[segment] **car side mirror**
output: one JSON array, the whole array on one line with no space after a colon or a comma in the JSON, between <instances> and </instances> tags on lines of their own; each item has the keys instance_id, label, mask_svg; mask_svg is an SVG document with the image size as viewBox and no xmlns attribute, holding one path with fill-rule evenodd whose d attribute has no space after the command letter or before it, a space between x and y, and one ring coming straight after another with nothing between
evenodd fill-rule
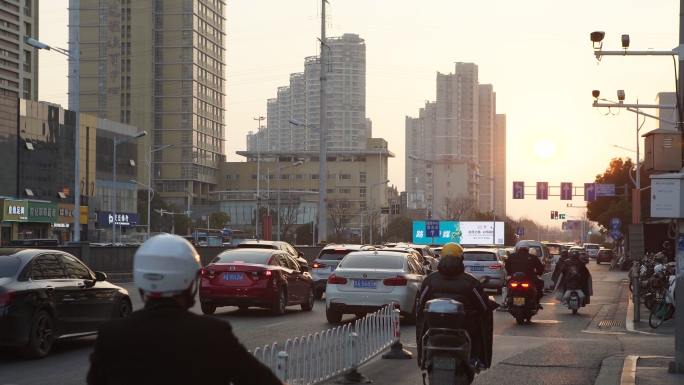
<instances>
[{"instance_id":1,"label":"car side mirror","mask_svg":"<svg viewBox=\"0 0 684 385\"><path fill-rule=\"evenodd\" d=\"M104 272L100 272L98 271L96 272L95 273L95 281L100 281L102 282L107 280L107 276Z\"/></svg>"},{"instance_id":2,"label":"car side mirror","mask_svg":"<svg viewBox=\"0 0 684 385\"><path fill-rule=\"evenodd\" d=\"M304 257L304 253L300 251L300 252L297 253L299 257L305 258Z\"/></svg>"}]
</instances>

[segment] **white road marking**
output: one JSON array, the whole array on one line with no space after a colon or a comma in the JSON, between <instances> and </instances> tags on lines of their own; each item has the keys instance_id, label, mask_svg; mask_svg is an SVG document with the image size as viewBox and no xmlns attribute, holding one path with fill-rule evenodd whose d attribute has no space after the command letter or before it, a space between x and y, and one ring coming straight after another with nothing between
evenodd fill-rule
<instances>
[{"instance_id":1,"label":"white road marking","mask_svg":"<svg viewBox=\"0 0 684 385\"><path fill-rule=\"evenodd\" d=\"M293 322L294 321L285 321L283 322L282 322L271 324L261 326L265 328L267 327L271 327L285 324Z\"/></svg>"}]
</instances>

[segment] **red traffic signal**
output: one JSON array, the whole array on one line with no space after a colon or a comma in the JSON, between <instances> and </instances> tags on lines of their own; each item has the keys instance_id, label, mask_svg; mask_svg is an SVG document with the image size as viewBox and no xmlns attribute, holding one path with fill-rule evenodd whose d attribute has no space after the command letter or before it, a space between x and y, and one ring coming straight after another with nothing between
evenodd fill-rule
<instances>
[{"instance_id":1,"label":"red traffic signal","mask_svg":"<svg viewBox=\"0 0 684 385\"><path fill-rule=\"evenodd\" d=\"M555 219L554 211L551 211L551 219Z\"/></svg>"}]
</instances>

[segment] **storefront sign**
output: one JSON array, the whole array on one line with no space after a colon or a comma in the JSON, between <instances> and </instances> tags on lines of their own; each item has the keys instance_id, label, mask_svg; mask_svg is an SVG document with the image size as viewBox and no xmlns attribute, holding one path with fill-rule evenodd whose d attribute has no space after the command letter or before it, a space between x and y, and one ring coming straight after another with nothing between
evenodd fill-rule
<instances>
[{"instance_id":1,"label":"storefront sign","mask_svg":"<svg viewBox=\"0 0 684 385\"><path fill-rule=\"evenodd\" d=\"M99 216L100 218L100 226L104 227L113 225L115 221L117 226L140 226L140 215L136 213L117 213L116 217L110 212L100 212Z\"/></svg>"},{"instance_id":2,"label":"storefront sign","mask_svg":"<svg viewBox=\"0 0 684 385\"><path fill-rule=\"evenodd\" d=\"M33 222L54 223L58 222L58 208L57 204L51 203L28 202L28 222Z\"/></svg>"},{"instance_id":3,"label":"storefront sign","mask_svg":"<svg viewBox=\"0 0 684 385\"><path fill-rule=\"evenodd\" d=\"M3 202L3 216L2 214L3 221L13 221L26 222L28 219L28 206L27 201L19 200L5 199Z\"/></svg>"},{"instance_id":4,"label":"storefront sign","mask_svg":"<svg viewBox=\"0 0 684 385\"><path fill-rule=\"evenodd\" d=\"M80 224L83 225L87 225L88 223L89 207L87 206L80 206Z\"/></svg>"},{"instance_id":5,"label":"storefront sign","mask_svg":"<svg viewBox=\"0 0 684 385\"><path fill-rule=\"evenodd\" d=\"M62 223L71 224L75 223L74 222L75 213L73 204L58 204L58 218L57 222ZM80 224L88 224L88 206L80 206L81 214Z\"/></svg>"},{"instance_id":6,"label":"storefront sign","mask_svg":"<svg viewBox=\"0 0 684 385\"><path fill-rule=\"evenodd\" d=\"M55 228L68 228L71 226L67 223L54 223L52 226Z\"/></svg>"}]
</instances>

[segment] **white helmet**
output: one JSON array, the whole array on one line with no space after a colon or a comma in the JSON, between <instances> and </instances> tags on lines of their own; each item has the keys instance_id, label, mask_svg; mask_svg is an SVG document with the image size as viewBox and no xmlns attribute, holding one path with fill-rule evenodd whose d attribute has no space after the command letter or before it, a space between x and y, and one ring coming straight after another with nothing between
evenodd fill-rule
<instances>
[{"instance_id":1,"label":"white helmet","mask_svg":"<svg viewBox=\"0 0 684 385\"><path fill-rule=\"evenodd\" d=\"M142 290L144 295L152 297L172 297L180 294L187 289L195 280L201 267L199 256L193 245L180 236L168 234L161 234L153 237L142 244L134 255L133 273L135 285Z\"/></svg>"},{"instance_id":2,"label":"white helmet","mask_svg":"<svg viewBox=\"0 0 684 385\"><path fill-rule=\"evenodd\" d=\"M528 242L524 241L520 241L516 246L516 251L520 252L520 251L524 250L528 252L529 252L530 248Z\"/></svg>"},{"instance_id":3,"label":"white helmet","mask_svg":"<svg viewBox=\"0 0 684 385\"><path fill-rule=\"evenodd\" d=\"M663 264L659 264L654 267L654 273L658 273L665 269L665 266Z\"/></svg>"}]
</instances>

